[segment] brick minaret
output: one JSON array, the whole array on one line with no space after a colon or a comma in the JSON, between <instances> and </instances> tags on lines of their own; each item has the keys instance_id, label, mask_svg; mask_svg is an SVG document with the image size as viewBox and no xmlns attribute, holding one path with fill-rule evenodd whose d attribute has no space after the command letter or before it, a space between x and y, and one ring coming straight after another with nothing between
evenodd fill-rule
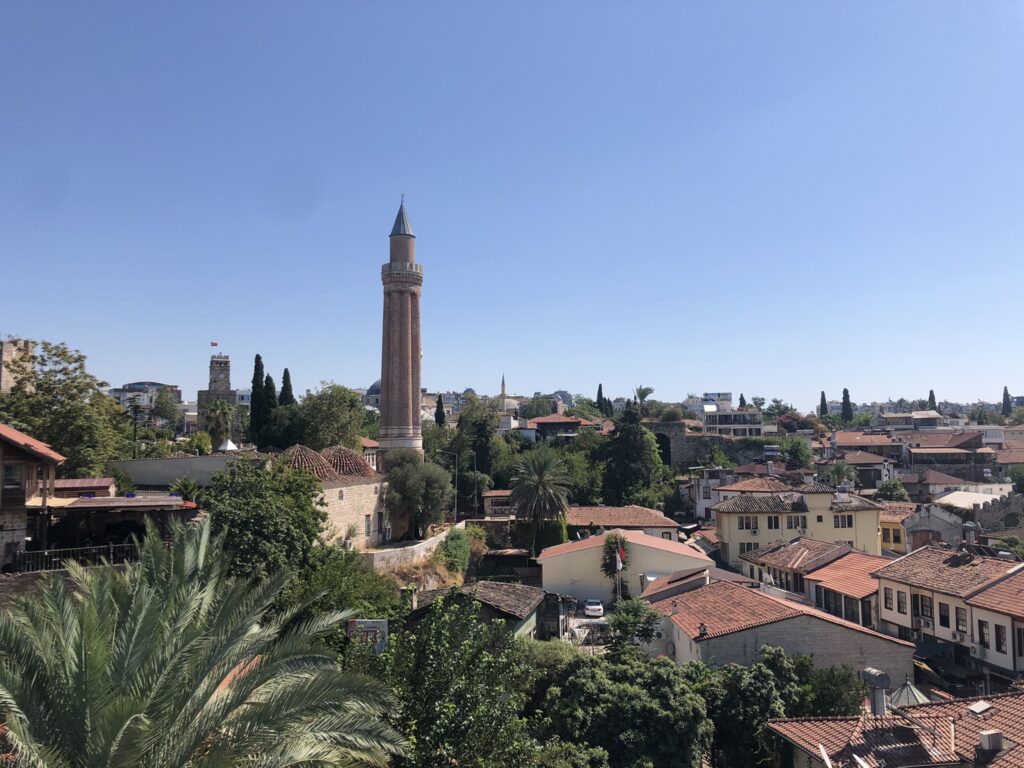
<instances>
[{"instance_id":1,"label":"brick minaret","mask_svg":"<svg viewBox=\"0 0 1024 768\"><path fill-rule=\"evenodd\" d=\"M390 236L390 261L381 268L384 291L380 417L380 450L412 448L422 451L420 370L421 362L419 300L423 278L421 265L415 263L415 237L402 202Z\"/></svg>"}]
</instances>

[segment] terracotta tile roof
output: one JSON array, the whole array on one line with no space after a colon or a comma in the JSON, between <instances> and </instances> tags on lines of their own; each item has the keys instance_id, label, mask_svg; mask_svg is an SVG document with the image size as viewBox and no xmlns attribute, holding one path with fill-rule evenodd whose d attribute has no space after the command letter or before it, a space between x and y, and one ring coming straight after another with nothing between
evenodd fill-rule
<instances>
[{"instance_id":1,"label":"terracotta tile roof","mask_svg":"<svg viewBox=\"0 0 1024 768\"><path fill-rule=\"evenodd\" d=\"M470 596L500 612L520 620L529 616L543 601L546 593L542 588L507 582L480 581L466 584L456 588L425 591L417 594L417 610L422 609L434 602L439 597L453 593Z\"/></svg>"},{"instance_id":2,"label":"terracotta tile roof","mask_svg":"<svg viewBox=\"0 0 1024 768\"><path fill-rule=\"evenodd\" d=\"M773 464L773 472L770 476L785 478L788 477L798 477L806 474L807 470L802 467L795 467L791 468L781 459ZM757 475L762 476L769 475L767 463L749 463L736 467L732 472L737 475Z\"/></svg>"},{"instance_id":3,"label":"terracotta tile roof","mask_svg":"<svg viewBox=\"0 0 1024 768\"><path fill-rule=\"evenodd\" d=\"M698 642L793 618L808 616L907 647L914 645L877 632L802 604L777 598L760 591L729 582L721 581L652 603L652 607L668 617L693 640ZM701 634L701 624L706 627L706 634Z\"/></svg>"},{"instance_id":4,"label":"terracotta tile roof","mask_svg":"<svg viewBox=\"0 0 1024 768\"><path fill-rule=\"evenodd\" d=\"M48 445L8 425L0 424L0 440L12 444L46 462L59 464L65 461L65 457L55 451Z\"/></svg>"},{"instance_id":5,"label":"terracotta tile roof","mask_svg":"<svg viewBox=\"0 0 1024 768\"><path fill-rule=\"evenodd\" d=\"M964 484L968 481L934 470L928 469L901 476L898 478L904 485L911 484L944 485Z\"/></svg>"},{"instance_id":6,"label":"terracotta tile roof","mask_svg":"<svg viewBox=\"0 0 1024 768\"><path fill-rule=\"evenodd\" d=\"M75 499L66 506L76 509L106 509L155 508L170 508L193 509L197 507L196 503L183 500L180 496L167 496L106 497L82 497Z\"/></svg>"},{"instance_id":7,"label":"terracotta tile roof","mask_svg":"<svg viewBox=\"0 0 1024 768\"><path fill-rule=\"evenodd\" d=\"M704 552L693 545L677 542L646 534L641 531L618 529L606 532L623 536L629 545L643 546L682 555L711 563L713 562ZM537 558L538 562L557 556L596 547L603 547L606 535L596 535L581 540L573 541L545 548Z\"/></svg>"},{"instance_id":8,"label":"terracotta tile roof","mask_svg":"<svg viewBox=\"0 0 1024 768\"><path fill-rule=\"evenodd\" d=\"M718 492L765 493L781 493L793 491L792 487L773 476L766 476L764 477L755 477L744 480L728 485L718 487Z\"/></svg>"},{"instance_id":9,"label":"terracotta tile roof","mask_svg":"<svg viewBox=\"0 0 1024 768\"><path fill-rule=\"evenodd\" d=\"M1002 540L1008 538L1015 538L1024 542L1024 527L1020 527L1018 528L1013 528L987 532L983 534L988 541L997 540Z\"/></svg>"},{"instance_id":10,"label":"terracotta tile roof","mask_svg":"<svg viewBox=\"0 0 1024 768\"><path fill-rule=\"evenodd\" d=\"M846 501L842 501L837 498L833 499L830 507L832 512L855 512L871 510L881 510L881 504L870 500L864 497L852 494L849 494Z\"/></svg>"},{"instance_id":11,"label":"terracotta tile roof","mask_svg":"<svg viewBox=\"0 0 1024 768\"><path fill-rule=\"evenodd\" d=\"M109 477L103 477L101 478L82 478L56 479L52 486L54 490L76 490L105 489L112 485L116 484L115 478Z\"/></svg>"},{"instance_id":12,"label":"terracotta tile roof","mask_svg":"<svg viewBox=\"0 0 1024 768\"><path fill-rule=\"evenodd\" d=\"M882 508L880 515L880 520L888 522L902 523L906 518L917 510L918 505L913 502L880 501Z\"/></svg>"},{"instance_id":13,"label":"terracotta tile roof","mask_svg":"<svg viewBox=\"0 0 1024 768\"><path fill-rule=\"evenodd\" d=\"M297 444L288 448L280 455L279 460L284 462L288 466L294 469L301 469L311 473L322 481L337 482L343 480L333 468L321 454L305 446Z\"/></svg>"},{"instance_id":14,"label":"terracotta tile roof","mask_svg":"<svg viewBox=\"0 0 1024 768\"><path fill-rule=\"evenodd\" d=\"M817 759L819 744L823 745L837 768L852 768L855 754L871 768L886 766L932 766L976 764L976 748L983 730L1000 730L1003 734L1004 750L984 765L990 768L1024 768L1024 691L1010 693L922 704L901 709L908 717L893 713L878 717L870 715L847 718L791 719L769 721L768 728ZM984 702L989 706L977 715L967 707Z\"/></svg>"},{"instance_id":15,"label":"terracotta tile roof","mask_svg":"<svg viewBox=\"0 0 1024 768\"><path fill-rule=\"evenodd\" d=\"M595 525L602 528L662 528L677 529L680 525L656 510L636 505L630 505L621 507L601 506L569 506L566 512L567 523L571 526L584 526Z\"/></svg>"},{"instance_id":16,"label":"terracotta tile roof","mask_svg":"<svg viewBox=\"0 0 1024 768\"><path fill-rule=\"evenodd\" d=\"M372 449L379 448L379 442L370 438L364 437L360 438L362 448L367 449Z\"/></svg>"},{"instance_id":17,"label":"terracotta tile roof","mask_svg":"<svg viewBox=\"0 0 1024 768\"><path fill-rule=\"evenodd\" d=\"M1006 578L982 589L966 601L970 605L1012 616L1024 621L1024 567Z\"/></svg>"},{"instance_id":18,"label":"terracotta tile roof","mask_svg":"<svg viewBox=\"0 0 1024 768\"><path fill-rule=\"evenodd\" d=\"M805 578L817 582L823 587L858 600L877 593L878 581L871 576L874 571L890 562L886 558L857 551L850 552L827 564L810 572Z\"/></svg>"},{"instance_id":19,"label":"terracotta tile roof","mask_svg":"<svg viewBox=\"0 0 1024 768\"><path fill-rule=\"evenodd\" d=\"M584 426L593 426L593 423L586 419L578 417L568 416L561 414L551 414L544 416L528 420L527 427L534 430L538 425L551 424L556 424Z\"/></svg>"},{"instance_id":20,"label":"terracotta tile roof","mask_svg":"<svg viewBox=\"0 0 1024 768\"><path fill-rule=\"evenodd\" d=\"M711 582L724 581L740 584L749 588L758 586L759 582L744 575L712 566L681 570L658 578L650 582L640 595L649 601L658 601L658 594L681 583L689 581L700 575L707 574Z\"/></svg>"},{"instance_id":21,"label":"terracotta tile roof","mask_svg":"<svg viewBox=\"0 0 1024 768\"><path fill-rule=\"evenodd\" d=\"M848 432L838 432L835 434L837 447L848 446L852 447L865 446L886 446L893 445L894 441L889 435L881 434L868 434L857 432Z\"/></svg>"},{"instance_id":22,"label":"terracotta tile roof","mask_svg":"<svg viewBox=\"0 0 1024 768\"><path fill-rule=\"evenodd\" d=\"M716 546L719 546L721 540L716 528L710 527L705 528L700 528L691 535L695 538L701 538Z\"/></svg>"},{"instance_id":23,"label":"terracotta tile roof","mask_svg":"<svg viewBox=\"0 0 1024 768\"><path fill-rule=\"evenodd\" d=\"M926 546L897 559L873 572L878 577L959 597L965 597L986 584L1008 573L1011 569L1020 564L930 546Z\"/></svg>"},{"instance_id":24,"label":"terracotta tile roof","mask_svg":"<svg viewBox=\"0 0 1024 768\"><path fill-rule=\"evenodd\" d=\"M824 483L815 481L815 482L806 483L802 484L796 488L796 491L802 494L832 494L836 492L836 488Z\"/></svg>"},{"instance_id":25,"label":"terracotta tile roof","mask_svg":"<svg viewBox=\"0 0 1024 768\"><path fill-rule=\"evenodd\" d=\"M880 455L860 450L850 450L843 453L842 460L848 464L854 466L879 464L883 463L887 460Z\"/></svg>"},{"instance_id":26,"label":"terracotta tile roof","mask_svg":"<svg viewBox=\"0 0 1024 768\"><path fill-rule=\"evenodd\" d=\"M1015 447L997 451L995 462L1004 465L1020 464L1024 464L1024 447L1018 448Z\"/></svg>"},{"instance_id":27,"label":"terracotta tile roof","mask_svg":"<svg viewBox=\"0 0 1024 768\"><path fill-rule=\"evenodd\" d=\"M783 513L802 509L802 504L795 504L791 494L757 496L745 495L732 497L712 505L711 509L717 514L734 513Z\"/></svg>"},{"instance_id":28,"label":"terracotta tile roof","mask_svg":"<svg viewBox=\"0 0 1024 768\"><path fill-rule=\"evenodd\" d=\"M803 571L805 566L815 560L822 564L851 550L848 545L821 541L806 537L802 537L753 550L741 555L741 559L757 564L781 569Z\"/></svg>"},{"instance_id":29,"label":"terracotta tile roof","mask_svg":"<svg viewBox=\"0 0 1024 768\"><path fill-rule=\"evenodd\" d=\"M353 477L371 477L377 474L361 455L350 449L340 445L326 448L320 453L333 470L340 476L344 478Z\"/></svg>"},{"instance_id":30,"label":"terracotta tile roof","mask_svg":"<svg viewBox=\"0 0 1024 768\"><path fill-rule=\"evenodd\" d=\"M482 494L482 498L510 497L513 491L509 489L498 489L496 490L491 490L483 492Z\"/></svg>"}]
</instances>

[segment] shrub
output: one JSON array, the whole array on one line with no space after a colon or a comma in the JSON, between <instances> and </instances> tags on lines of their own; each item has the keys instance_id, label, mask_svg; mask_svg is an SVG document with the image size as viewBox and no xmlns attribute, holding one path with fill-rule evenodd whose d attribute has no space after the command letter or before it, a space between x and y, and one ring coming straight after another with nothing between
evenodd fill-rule
<instances>
[{"instance_id":1,"label":"shrub","mask_svg":"<svg viewBox=\"0 0 1024 768\"><path fill-rule=\"evenodd\" d=\"M435 552L434 558L451 570L464 575L469 564L471 549L470 539L462 529L452 528L442 544Z\"/></svg>"}]
</instances>

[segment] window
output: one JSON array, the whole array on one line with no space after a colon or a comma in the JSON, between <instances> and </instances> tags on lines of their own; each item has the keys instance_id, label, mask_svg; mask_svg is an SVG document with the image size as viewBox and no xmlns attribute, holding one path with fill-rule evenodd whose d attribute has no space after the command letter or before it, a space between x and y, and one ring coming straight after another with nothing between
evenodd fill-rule
<instances>
[{"instance_id":1,"label":"window","mask_svg":"<svg viewBox=\"0 0 1024 768\"><path fill-rule=\"evenodd\" d=\"M903 614L907 614L907 593L901 591L897 591L897 609L898 613Z\"/></svg>"},{"instance_id":2,"label":"window","mask_svg":"<svg viewBox=\"0 0 1024 768\"><path fill-rule=\"evenodd\" d=\"M770 530L778 530L780 527L780 517L777 515L769 515L767 519L767 528Z\"/></svg>"},{"instance_id":3,"label":"window","mask_svg":"<svg viewBox=\"0 0 1024 768\"><path fill-rule=\"evenodd\" d=\"M882 528L882 539L883 543L890 543L890 528Z\"/></svg>"},{"instance_id":4,"label":"window","mask_svg":"<svg viewBox=\"0 0 1024 768\"><path fill-rule=\"evenodd\" d=\"M978 641L979 645L985 648L990 648L990 634L989 623L986 621L978 619Z\"/></svg>"},{"instance_id":5,"label":"window","mask_svg":"<svg viewBox=\"0 0 1024 768\"><path fill-rule=\"evenodd\" d=\"M816 519L818 524L823 522L823 517L822 515L818 515Z\"/></svg>"},{"instance_id":6,"label":"window","mask_svg":"<svg viewBox=\"0 0 1024 768\"><path fill-rule=\"evenodd\" d=\"M364 531L366 536L369 536L371 533L371 515L364 515Z\"/></svg>"},{"instance_id":7,"label":"window","mask_svg":"<svg viewBox=\"0 0 1024 768\"><path fill-rule=\"evenodd\" d=\"M921 595L920 598L920 615L925 618L929 619L933 618L933 602L931 597Z\"/></svg>"},{"instance_id":8,"label":"window","mask_svg":"<svg viewBox=\"0 0 1024 768\"><path fill-rule=\"evenodd\" d=\"M894 528L892 531L892 542L895 544L901 544L901 532L899 528Z\"/></svg>"},{"instance_id":9,"label":"window","mask_svg":"<svg viewBox=\"0 0 1024 768\"><path fill-rule=\"evenodd\" d=\"M995 635L996 651L1005 654L1007 651L1007 635L1006 626L997 624L995 626Z\"/></svg>"},{"instance_id":10,"label":"window","mask_svg":"<svg viewBox=\"0 0 1024 768\"><path fill-rule=\"evenodd\" d=\"M853 514L841 514L839 515L834 515L834 528L853 528Z\"/></svg>"},{"instance_id":11,"label":"window","mask_svg":"<svg viewBox=\"0 0 1024 768\"><path fill-rule=\"evenodd\" d=\"M743 515L738 517L738 524L739 530L757 530L757 516L751 516Z\"/></svg>"},{"instance_id":12,"label":"window","mask_svg":"<svg viewBox=\"0 0 1024 768\"><path fill-rule=\"evenodd\" d=\"M338 499L340 500L344 500L344 490L339 490L338 493Z\"/></svg>"},{"instance_id":13,"label":"window","mask_svg":"<svg viewBox=\"0 0 1024 768\"><path fill-rule=\"evenodd\" d=\"M873 627L871 605L870 599L865 599L861 601L861 625L868 627Z\"/></svg>"},{"instance_id":14,"label":"window","mask_svg":"<svg viewBox=\"0 0 1024 768\"><path fill-rule=\"evenodd\" d=\"M16 490L23 488L23 465L19 464L5 464L3 467L3 489L7 490L12 489Z\"/></svg>"},{"instance_id":15,"label":"window","mask_svg":"<svg viewBox=\"0 0 1024 768\"><path fill-rule=\"evenodd\" d=\"M956 631L966 634L968 630L967 623L967 616L965 608L957 607L956 610Z\"/></svg>"},{"instance_id":16,"label":"window","mask_svg":"<svg viewBox=\"0 0 1024 768\"><path fill-rule=\"evenodd\" d=\"M708 484L704 484L703 487L702 495L704 499L712 499L711 486Z\"/></svg>"},{"instance_id":17,"label":"window","mask_svg":"<svg viewBox=\"0 0 1024 768\"><path fill-rule=\"evenodd\" d=\"M1024 627L1018 627L1016 630L1016 655L1019 657L1024 657Z\"/></svg>"},{"instance_id":18,"label":"window","mask_svg":"<svg viewBox=\"0 0 1024 768\"><path fill-rule=\"evenodd\" d=\"M788 515L786 519L786 526L787 530L803 529L807 529L807 520L806 516L796 515Z\"/></svg>"},{"instance_id":19,"label":"window","mask_svg":"<svg viewBox=\"0 0 1024 768\"><path fill-rule=\"evenodd\" d=\"M741 542L739 546L740 546L740 553L741 555L755 550L759 548L758 543L754 542Z\"/></svg>"},{"instance_id":20,"label":"window","mask_svg":"<svg viewBox=\"0 0 1024 768\"><path fill-rule=\"evenodd\" d=\"M672 540L672 536L671 532L662 532L661 537L664 539L668 540Z\"/></svg>"},{"instance_id":21,"label":"window","mask_svg":"<svg viewBox=\"0 0 1024 768\"><path fill-rule=\"evenodd\" d=\"M883 592L884 598L884 606L886 610L893 610L893 591L891 588L885 587Z\"/></svg>"},{"instance_id":22,"label":"window","mask_svg":"<svg viewBox=\"0 0 1024 768\"><path fill-rule=\"evenodd\" d=\"M949 605L940 601L938 605L939 609L939 625L946 628L950 628L950 618Z\"/></svg>"}]
</instances>

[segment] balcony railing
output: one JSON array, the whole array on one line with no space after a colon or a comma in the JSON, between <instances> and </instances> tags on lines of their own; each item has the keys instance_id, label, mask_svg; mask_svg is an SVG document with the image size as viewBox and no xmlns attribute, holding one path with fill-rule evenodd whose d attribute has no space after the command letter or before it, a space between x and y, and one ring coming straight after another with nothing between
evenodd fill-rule
<instances>
[{"instance_id":1,"label":"balcony railing","mask_svg":"<svg viewBox=\"0 0 1024 768\"><path fill-rule=\"evenodd\" d=\"M67 562L74 562L81 565L120 564L137 559L137 546L133 543L111 544L100 546L16 552L13 565L14 571L19 573L58 570L65 568Z\"/></svg>"}]
</instances>

